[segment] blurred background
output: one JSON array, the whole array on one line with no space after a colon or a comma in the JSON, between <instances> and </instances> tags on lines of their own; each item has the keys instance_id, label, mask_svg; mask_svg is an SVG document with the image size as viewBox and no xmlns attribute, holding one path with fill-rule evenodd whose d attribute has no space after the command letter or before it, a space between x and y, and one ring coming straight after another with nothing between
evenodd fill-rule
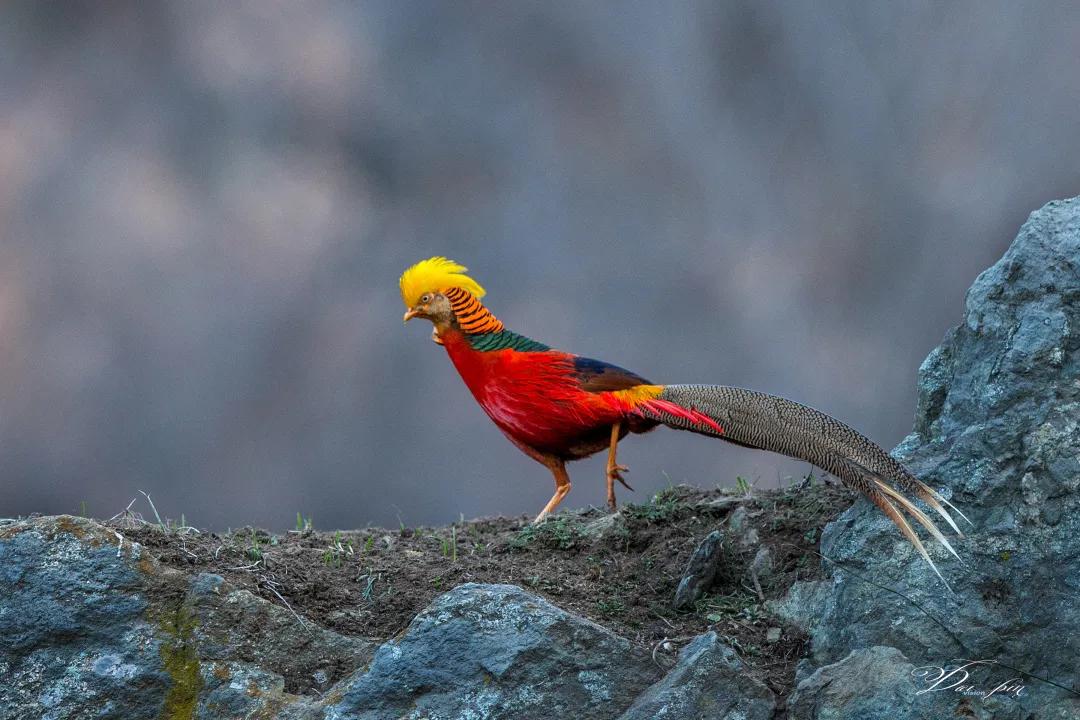
<instances>
[{"instance_id":1,"label":"blurred background","mask_svg":"<svg viewBox=\"0 0 1080 720\"><path fill-rule=\"evenodd\" d=\"M407 265L435 253L460 260L489 291L486 303L511 328L556 347L621 364L657 382L713 382L765 389L826 410L891 448L911 429L918 365L961 315L965 290L1005 249L1030 210L1080 190L1080 8L1069 4L996 2L409 2L207 2L5 2L0 10L0 516L72 511L108 518L146 490L162 514L215 530L251 524L282 530L301 512L319 528L441 523L488 514L535 514L552 494L551 475L508 443L474 402L424 323L403 327L396 279ZM638 503L671 482L731 486L738 475L769 487L810 467L683 433L660 430L621 447ZM603 501L603 457L573 465L569 508Z\"/></svg>"}]
</instances>

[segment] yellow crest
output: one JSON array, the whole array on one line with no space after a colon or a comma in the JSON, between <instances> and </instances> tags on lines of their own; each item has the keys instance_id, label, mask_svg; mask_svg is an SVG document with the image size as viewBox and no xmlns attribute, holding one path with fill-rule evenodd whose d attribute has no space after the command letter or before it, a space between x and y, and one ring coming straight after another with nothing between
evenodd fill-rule
<instances>
[{"instance_id":1,"label":"yellow crest","mask_svg":"<svg viewBox=\"0 0 1080 720\"><path fill-rule=\"evenodd\" d=\"M431 292L439 292L454 287L460 288L479 298L485 295L485 291L476 281L464 274L466 267L444 257L437 256L419 262L407 269L400 277L399 284L402 298L407 308L415 307L422 295Z\"/></svg>"}]
</instances>

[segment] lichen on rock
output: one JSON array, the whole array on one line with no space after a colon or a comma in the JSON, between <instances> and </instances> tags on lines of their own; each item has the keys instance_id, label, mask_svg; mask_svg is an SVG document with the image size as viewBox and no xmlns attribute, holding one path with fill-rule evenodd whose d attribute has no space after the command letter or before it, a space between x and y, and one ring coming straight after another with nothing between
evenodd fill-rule
<instances>
[{"instance_id":1,"label":"lichen on rock","mask_svg":"<svg viewBox=\"0 0 1080 720\"><path fill-rule=\"evenodd\" d=\"M167 638L160 644L160 655L163 667L172 681L164 699L163 720L190 720L194 715L202 683L198 653L194 642L193 633L198 621L189 605L182 603L175 612L162 617L159 626Z\"/></svg>"}]
</instances>

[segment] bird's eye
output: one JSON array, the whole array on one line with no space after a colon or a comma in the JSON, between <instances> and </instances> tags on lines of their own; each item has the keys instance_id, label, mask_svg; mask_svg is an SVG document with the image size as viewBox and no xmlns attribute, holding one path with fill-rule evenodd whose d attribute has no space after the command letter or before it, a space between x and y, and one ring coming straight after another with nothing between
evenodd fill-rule
<instances>
[{"instance_id":1,"label":"bird's eye","mask_svg":"<svg viewBox=\"0 0 1080 720\"><path fill-rule=\"evenodd\" d=\"M433 297L432 293L427 293L420 297L420 302L426 304L432 301Z\"/></svg>"}]
</instances>

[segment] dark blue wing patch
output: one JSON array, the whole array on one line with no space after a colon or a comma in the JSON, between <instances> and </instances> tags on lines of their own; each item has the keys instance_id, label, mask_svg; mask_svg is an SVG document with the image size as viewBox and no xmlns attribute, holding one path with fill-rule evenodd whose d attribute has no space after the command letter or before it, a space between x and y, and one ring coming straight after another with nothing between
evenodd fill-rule
<instances>
[{"instance_id":1,"label":"dark blue wing patch","mask_svg":"<svg viewBox=\"0 0 1080 720\"><path fill-rule=\"evenodd\" d=\"M648 380L628 370L609 363L594 359L577 356L574 359L575 372L583 389L590 392L601 392L622 390L642 384L651 384Z\"/></svg>"}]
</instances>

